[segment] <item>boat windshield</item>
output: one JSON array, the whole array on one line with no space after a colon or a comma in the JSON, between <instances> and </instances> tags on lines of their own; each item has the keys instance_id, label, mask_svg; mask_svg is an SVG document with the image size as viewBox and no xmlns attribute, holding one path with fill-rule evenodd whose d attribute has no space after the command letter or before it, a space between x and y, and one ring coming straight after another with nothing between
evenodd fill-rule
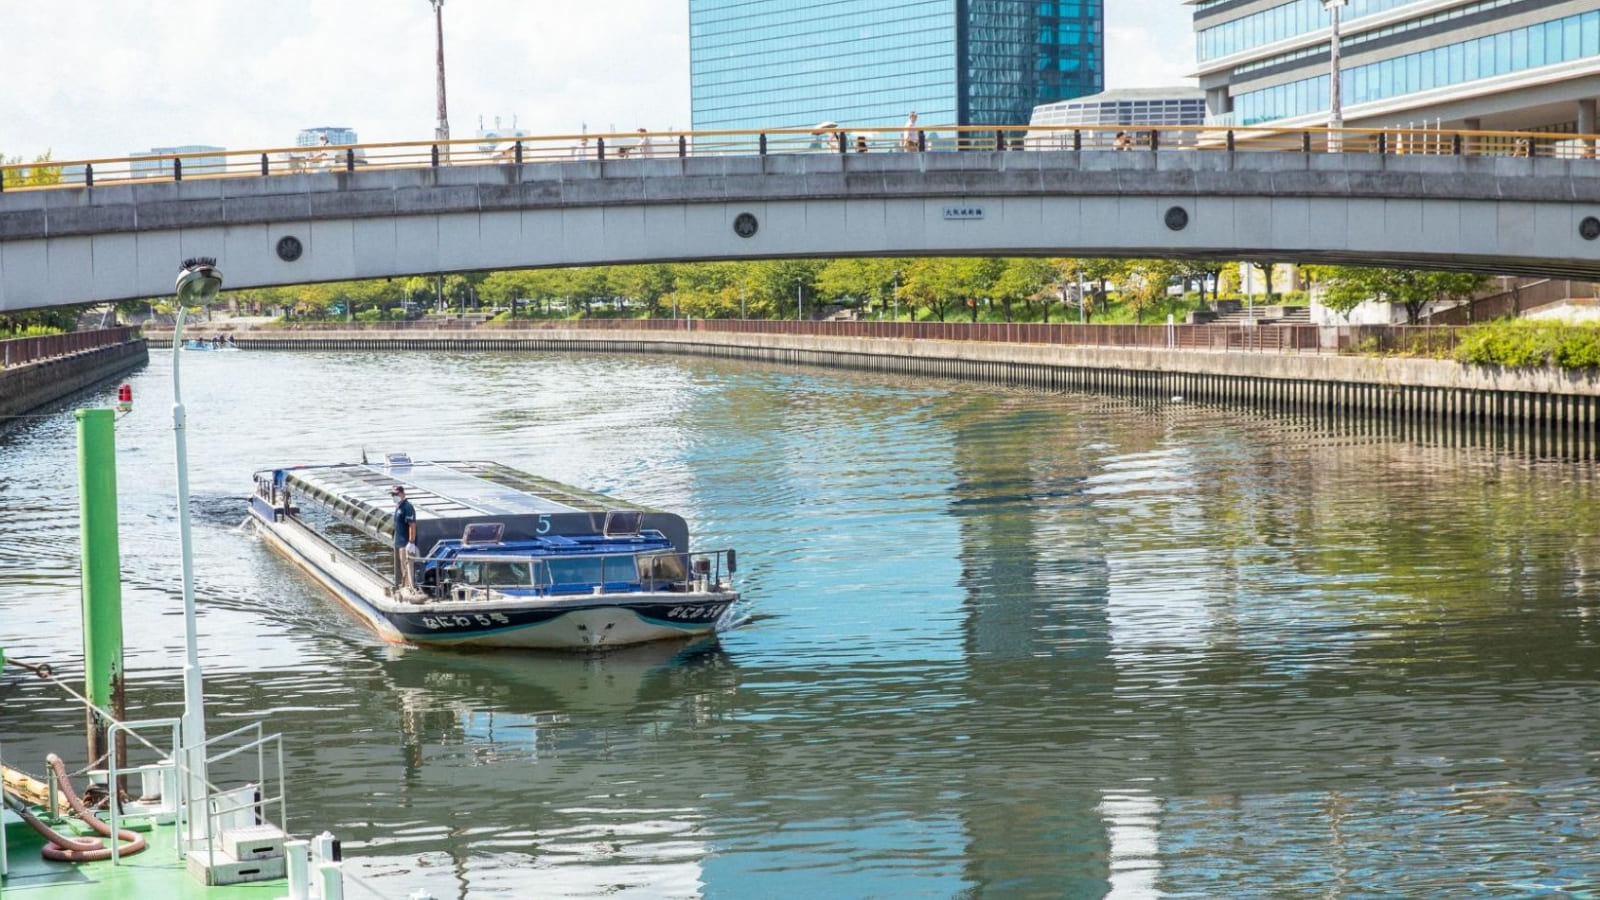
<instances>
[{"instance_id":1,"label":"boat windshield","mask_svg":"<svg viewBox=\"0 0 1600 900\"><path fill-rule=\"evenodd\" d=\"M633 583L639 580L638 566L632 555L622 556L582 557L569 559L553 558L542 561L548 570L549 583L561 585L590 585L614 583Z\"/></svg>"},{"instance_id":2,"label":"boat windshield","mask_svg":"<svg viewBox=\"0 0 1600 900\"><path fill-rule=\"evenodd\" d=\"M683 558L677 554L662 554L654 556L641 556L638 563L641 577L662 581L682 581L687 579Z\"/></svg>"},{"instance_id":3,"label":"boat windshield","mask_svg":"<svg viewBox=\"0 0 1600 900\"><path fill-rule=\"evenodd\" d=\"M513 562L463 561L460 568L462 581L468 584L487 586L513 586L526 587L532 583L530 564L524 561Z\"/></svg>"}]
</instances>

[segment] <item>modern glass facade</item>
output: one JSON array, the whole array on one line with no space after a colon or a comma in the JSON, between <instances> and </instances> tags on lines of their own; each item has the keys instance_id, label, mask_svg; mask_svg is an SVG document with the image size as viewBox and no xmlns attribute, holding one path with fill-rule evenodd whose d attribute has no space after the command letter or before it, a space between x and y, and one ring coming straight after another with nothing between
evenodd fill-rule
<instances>
[{"instance_id":1,"label":"modern glass facade","mask_svg":"<svg viewBox=\"0 0 1600 900\"><path fill-rule=\"evenodd\" d=\"M1471 129L1580 131L1594 133L1596 96L1600 94L1600 11L1592 0L1476 0L1450 3L1437 0L1351 0L1341 14L1340 89L1343 121L1349 125L1410 126L1421 123ZM1255 126L1282 122L1291 127L1326 123L1329 110L1331 18L1320 0L1300 0L1268 7L1202 0L1194 9L1201 85L1206 94L1209 124Z\"/></svg>"},{"instance_id":2,"label":"modern glass facade","mask_svg":"<svg viewBox=\"0 0 1600 900\"><path fill-rule=\"evenodd\" d=\"M130 153L129 177L140 178L148 177L169 178L174 174L173 160L152 158L178 154L209 153L221 153L225 148L211 145L182 145L166 147L154 147L149 150ZM183 161L184 170L191 173L220 172L226 167L226 159L223 155L191 157Z\"/></svg>"},{"instance_id":3,"label":"modern glass facade","mask_svg":"<svg viewBox=\"0 0 1600 900\"><path fill-rule=\"evenodd\" d=\"M1329 27L1330 20L1321 0L1294 0L1294 1L1240 17L1216 26L1202 29L1197 34L1197 54L1201 61L1228 55ZM1341 13L1342 22L1349 23L1362 17L1404 5L1414 0L1351 0Z\"/></svg>"},{"instance_id":4,"label":"modern glass facade","mask_svg":"<svg viewBox=\"0 0 1600 900\"><path fill-rule=\"evenodd\" d=\"M356 131L352 128L345 126L318 126L301 130L296 136L296 146L312 146L318 144L321 137L326 136L330 145L348 145L360 143Z\"/></svg>"},{"instance_id":5,"label":"modern glass facade","mask_svg":"<svg viewBox=\"0 0 1600 900\"><path fill-rule=\"evenodd\" d=\"M1365 65L1341 68L1341 94L1345 104L1358 104L1591 57L1600 57L1600 11L1592 11L1390 58ZM1235 98L1236 124L1249 125L1321 111L1328 109L1329 75L1324 75L1239 94Z\"/></svg>"},{"instance_id":6,"label":"modern glass facade","mask_svg":"<svg viewBox=\"0 0 1600 900\"><path fill-rule=\"evenodd\" d=\"M1023 123L1035 104L1096 92L1103 81L1103 0L689 0L692 121L696 130L802 127L828 121L846 125L897 125L914 109L923 125Z\"/></svg>"}]
</instances>

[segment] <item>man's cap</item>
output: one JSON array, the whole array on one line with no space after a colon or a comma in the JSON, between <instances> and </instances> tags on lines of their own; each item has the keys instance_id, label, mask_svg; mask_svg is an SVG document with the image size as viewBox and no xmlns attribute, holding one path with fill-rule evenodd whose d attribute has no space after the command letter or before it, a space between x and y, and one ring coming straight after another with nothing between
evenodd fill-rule
<instances>
[{"instance_id":1,"label":"man's cap","mask_svg":"<svg viewBox=\"0 0 1600 900\"><path fill-rule=\"evenodd\" d=\"M396 485L390 490L391 495L399 495L403 496L405 493L403 486Z\"/></svg>"}]
</instances>

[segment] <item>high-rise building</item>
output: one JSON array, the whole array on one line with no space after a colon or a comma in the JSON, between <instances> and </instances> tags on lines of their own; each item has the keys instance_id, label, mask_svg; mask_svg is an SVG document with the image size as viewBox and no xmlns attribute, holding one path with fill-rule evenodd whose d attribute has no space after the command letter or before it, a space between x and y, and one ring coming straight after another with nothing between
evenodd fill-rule
<instances>
[{"instance_id":1,"label":"high-rise building","mask_svg":"<svg viewBox=\"0 0 1600 900\"><path fill-rule=\"evenodd\" d=\"M1103 88L1103 0L689 0L692 125L697 131L800 127L831 121L843 125L897 125L913 110L923 126L1023 124L1037 104L1093 93Z\"/></svg>"},{"instance_id":2,"label":"high-rise building","mask_svg":"<svg viewBox=\"0 0 1600 900\"><path fill-rule=\"evenodd\" d=\"M225 148L209 145L182 145L166 147L154 147L149 150L130 153L129 176L136 178L171 178L174 174L174 160L170 158L157 158L179 154L204 153L221 153ZM220 155L208 156L184 158L183 167L186 174L221 174L225 170L226 158Z\"/></svg>"},{"instance_id":3,"label":"high-rise building","mask_svg":"<svg viewBox=\"0 0 1600 900\"><path fill-rule=\"evenodd\" d=\"M1595 132L1595 98L1600 95L1600 13L1594 0L1351 0L1341 7L1339 55L1342 119L1354 127L1403 127L1441 124L1446 128ZM1200 83L1206 94L1209 125L1306 127L1326 125L1330 109L1332 19L1322 0L1293 0L1285 3L1200 0L1193 5Z\"/></svg>"},{"instance_id":4,"label":"high-rise building","mask_svg":"<svg viewBox=\"0 0 1600 900\"><path fill-rule=\"evenodd\" d=\"M1101 127L1118 126L1173 127L1204 125L1205 109L1203 92L1193 87L1167 87L1112 90L1088 96L1038 106L1033 111L1030 125Z\"/></svg>"},{"instance_id":5,"label":"high-rise building","mask_svg":"<svg viewBox=\"0 0 1600 900\"><path fill-rule=\"evenodd\" d=\"M329 145L350 145L359 143L358 135L354 129L347 126L320 126L303 129L299 132L296 138L296 146L307 147L318 145L321 138L326 135Z\"/></svg>"}]
</instances>

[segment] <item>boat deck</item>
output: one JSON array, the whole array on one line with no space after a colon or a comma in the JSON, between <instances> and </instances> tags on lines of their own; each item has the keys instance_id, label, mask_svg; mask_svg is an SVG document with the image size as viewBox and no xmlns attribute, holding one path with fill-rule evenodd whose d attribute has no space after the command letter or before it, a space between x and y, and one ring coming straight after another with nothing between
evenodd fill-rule
<instances>
[{"instance_id":1,"label":"boat deck","mask_svg":"<svg viewBox=\"0 0 1600 900\"><path fill-rule=\"evenodd\" d=\"M109 861L74 864L47 861L40 855L44 840L9 810L4 811L9 871L3 881L3 895L54 900L245 900L267 900L287 896L287 882L279 879L236 885L206 887L190 876L176 851L176 832L172 826L156 826L144 834L149 848L114 865Z\"/></svg>"}]
</instances>

